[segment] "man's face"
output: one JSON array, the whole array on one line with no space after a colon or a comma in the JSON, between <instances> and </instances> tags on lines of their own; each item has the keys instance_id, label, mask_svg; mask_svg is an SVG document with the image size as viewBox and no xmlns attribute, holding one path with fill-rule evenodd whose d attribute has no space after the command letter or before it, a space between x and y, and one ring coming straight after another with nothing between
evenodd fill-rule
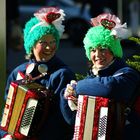
<instances>
[{"instance_id":1,"label":"man's face","mask_svg":"<svg viewBox=\"0 0 140 140\"><path fill-rule=\"evenodd\" d=\"M43 61L41 60L45 61L49 61L54 55L56 51L56 41L53 35L49 34L44 36L36 43L36 44L34 48L33 47L33 52L35 57L37 61Z\"/></svg>"},{"instance_id":2,"label":"man's face","mask_svg":"<svg viewBox=\"0 0 140 140\"><path fill-rule=\"evenodd\" d=\"M112 61L114 57L112 53L109 49L105 48L98 47L95 49L91 49L90 53L90 57L92 62L96 68L101 69L102 69L108 66Z\"/></svg>"}]
</instances>

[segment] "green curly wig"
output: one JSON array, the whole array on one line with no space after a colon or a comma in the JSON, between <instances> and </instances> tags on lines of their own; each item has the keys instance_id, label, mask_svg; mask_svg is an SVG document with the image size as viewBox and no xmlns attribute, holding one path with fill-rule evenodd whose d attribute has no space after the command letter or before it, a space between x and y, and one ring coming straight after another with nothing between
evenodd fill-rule
<instances>
[{"instance_id":1,"label":"green curly wig","mask_svg":"<svg viewBox=\"0 0 140 140\"><path fill-rule=\"evenodd\" d=\"M117 57L121 58L123 55L122 48L120 42L120 40L109 34L112 32L110 30L105 28L102 26L97 26L95 27L91 27L88 31L83 41L85 50L86 50L86 55L89 60L90 60L90 50L99 47L99 46L103 48L107 48L112 52L115 57Z\"/></svg>"},{"instance_id":2,"label":"green curly wig","mask_svg":"<svg viewBox=\"0 0 140 140\"><path fill-rule=\"evenodd\" d=\"M30 54L31 51L34 46L39 39L43 36L49 34L53 34L56 40L57 47L58 49L58 45L59 43L60 37L58 32L53 24L49 24L48 26L36 26L31 32L31 29L32 27L40 22L36 17L32 18L26 23L24 30L24 47L26 51L26 54Z\"/></svg>"}]
</instances>

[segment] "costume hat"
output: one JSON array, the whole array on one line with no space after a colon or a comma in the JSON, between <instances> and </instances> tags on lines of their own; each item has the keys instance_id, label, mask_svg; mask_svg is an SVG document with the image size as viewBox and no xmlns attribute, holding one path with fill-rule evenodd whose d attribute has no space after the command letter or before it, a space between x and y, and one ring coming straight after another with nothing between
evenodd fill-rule
<instances>
[{"instance_id":1,"label":"costume hat","mask_svg":"<svg viewBox=\"0 0 140 140\"><path fill-rule=\"evenodd\" d=\"M122 48L120 43L120 39L128 38L130 36L130 32L126 29L126 23L122 25L120 23L120 19L114 15L112 15L108 13L105 13L91 19L91 23L93 26L88 31L83 41L84 43L84 47L86 51L86 55L89 60L90 60L90 53L91 49L94 49L98 47L104 48L108 48L113 54L116 57L122 58L123 54Z\"/></svg>"},{"instance_id":2,"label":"costume hat","mask_svg":"<svg viewBox=\"0 0 140 140\"><path fill-rule=\"evenodd\" d=\"M58 47L58 46L60 38L64 31L64 25L62 25L62 21L64 20L64 15L65 17L64 11L55 7L46 7L48 8L43 8L38 11L39 12L34 13L34 17L33 17L25 24L24 33L24 45L26 52L26 54L30 54L31 51L34 46L39 39L41 39L41 37L48 34L52 34L55 38L56 39L57 49Z\"/></svg>"}]
</instances>

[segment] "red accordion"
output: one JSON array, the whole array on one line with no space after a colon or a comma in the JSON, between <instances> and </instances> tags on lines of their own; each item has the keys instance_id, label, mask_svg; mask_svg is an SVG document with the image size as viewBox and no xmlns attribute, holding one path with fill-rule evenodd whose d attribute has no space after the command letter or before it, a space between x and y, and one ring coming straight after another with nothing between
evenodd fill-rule
<instances>
[{"instance_id":1,"label":"red accordion","mask_svg":"<svg viewBox=\"0 0 140 140\"><path fill-rule=\"evenodd\" d=\"M28 82L27 84L25 80L17 80L19 81L12 82L10 85L9 91L8 93L6 102L1 123L1 129L5 131L6 131L13 136L18 139L22 139L27 138L34 137L42 125L47 115L49 105L51 94L49 90L39 84L38 84L34 82Z\"/></svg>"},{"instance_id":2,"label":"red accordion","mask_svg":"<svg viewBox=\"0 0 140 140\"><path fill-rule=\"evenodd\" d=\"M106 140L107 136L107 133L110 128L109 121L111 119L109 116L109 114L111 111L109 107L110 105L110 101L108 98L98 97L89 96L83 95L79 95L78 100L78 105L75 124L74 136L73 140Z\"/></svg>"}]
</instances>

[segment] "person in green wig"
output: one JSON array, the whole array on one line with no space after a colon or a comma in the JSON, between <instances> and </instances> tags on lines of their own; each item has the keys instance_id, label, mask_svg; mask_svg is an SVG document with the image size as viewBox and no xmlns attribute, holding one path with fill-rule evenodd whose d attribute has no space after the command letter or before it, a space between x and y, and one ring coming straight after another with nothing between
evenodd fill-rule
<instances>
[{"instance_id":1,"label":"person in green wig","mask_svg":"<svg viewBox=\"0 0 140 140\"><path fill-rule=\"evenodd\" d=\"M72 80L66 87L61 94L61 110L65 119L68 124L75 125L74 139L81 137L83 133L84 127L83 129L84 124L83 124L85 116L83 111L83 117L78 114L81 111L84 110L85 106L82 106L82 102L80 105L83 107L77 106L77 99L79 95L83 95L98 97L103 97L115 100L115 101L120 102L128 103L130 99L134 96L135 92L140 81L140 74L134 69L128 66L123 59L123 53L120 40L128 37L132 34L126 29L126 23L122 25L118 17L109 13L104 13L91 20L92 27L88 30L83 41L84 45L86 56L91 63L88 73L87 77L83 79L78 81ZM127 124L122 131L121 126L119 126L117 134L112 139L111 134L112 130L109 130L109 136L107 136L103 132L103 137L115 140L116 139L131 140L135 140L139 139L140 135L139 136L140 127L134 122L138 122L135 117L131 117L133 118L127 120ZM89 120L88 127L90 124L89 130L87 127L88 132L90 136L97 136L99 140L100 134L97 134L97 131L93 131L90 121ZM99 122L94 121L95 126ZM115 123L115 117L114 119L111 124ZM104 131L104 123L100 125L103 126ZM95 107L98 108L98 106ZM81 110L78 109L81 108ZM140 120L140 115L139 118Z\"/></svg>"},{"instance_id":2,"label":"person in green wig","mask_svg":"<svg viewBox=\"0 0 140 140\"><path fill-rule=\"evenodd\" d=\"M73 128L66 123L61 113L59 104L60 98L60 93L63 88L73 79L75 79L75 75L67 65L61 60L56 56L56 52L59 47L59 42L64 31L64 26L62 23L65 15L63 10L56 7L45 7L36 12L32 18L25 24L24 33L24 45L26 53L26 58L28 61L20 65L13 70L9 76L7 82L5 94L5 100L6 100L10 84L13 81L25 78L25 80L33 81L38 83L50 90L53 97L51 100L51 104L49 108L48 114L41 128L38 132L33 135L33 138L26 133L25 136L27 135L27 139L48 140L72 140ZM0 134L3 140L12 140L12 138L17 138L15 134L11 135L7 128L7 133L1 129ZM9 121L5 119L7 114L5 110L8 108L4 109L3 117L1 123L2 129L4 126L4 122ZM42 117L42 114L37 114L41 117ZM41 121L39 117L37 122ZM10 107L10 102L9 105ZM31 120L26 120L29 121ZM29 122L24 122L27 123ZM33 124L36 125L38 124Z\"/></svg>"}]
</instances>

